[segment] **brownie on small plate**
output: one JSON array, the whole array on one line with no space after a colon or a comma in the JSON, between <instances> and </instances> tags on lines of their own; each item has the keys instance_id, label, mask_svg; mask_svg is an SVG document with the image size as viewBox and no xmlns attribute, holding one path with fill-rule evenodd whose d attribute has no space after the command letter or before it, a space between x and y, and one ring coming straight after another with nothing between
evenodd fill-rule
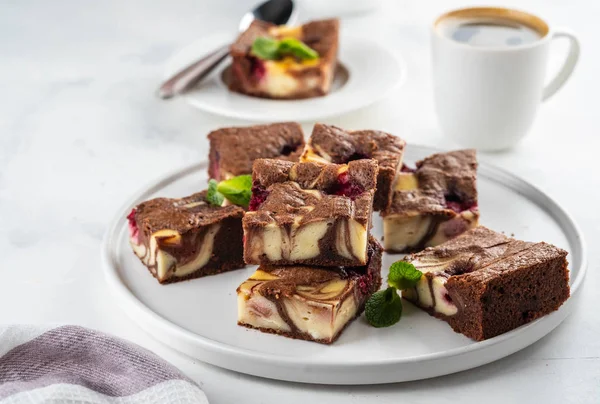
<instances>
[{"instance_id":1,"label":"brownie on small plate","mask_svg":"<svg viewBox=\"0 0 600 404\"><path fill-rule=\"evenodd\" d=\"M222 128L209 133L208 137L210 145L209 158L209 178L213 178L219 181L229 179L238 175L251 174L253 161L259 158L276 158L291 161L297 161L304 148L304 136L301 126L294 122L286 122L263 125L258 125L246 127L234 127Z\"/></svg>"},{"instance_id":2,"label":"brownie on small plate","mask_svg":"<svg viewBox=\"0 0 600 404\"><path fill-rule=\"evenodd\" d=\"M321 96L329 93L336 68L337 60L339 29L339 21L335 19L308 22L301 26L294 27L284 26L278 26L262 21L255 20L247 30L240 35L230 49L230 54L232 58L231 73L228 79L230 90L253 96L278 99L297 99ZM315 51L318 57L309 59L302 59L292 56L284 56L272 60L264 59L252 52L252 45L259 38L265 38L277 40L292 38L300 41Z\"/></svg>"},{"instance_id":3,"label":"brownie on small plate","mask_svg":"<svg viewBox=\"0 0 600 404\"><path fill-rule=\"evenodd\" d=\"M479 216L476 181L477 160L475 150L462 150L436 154L416 163L416 171L404 167L396 178L390 206L380 213L383 218L385 250L389 252L407 252L418 251L426 247L438 245L478 225Z\"/></svg>"},{"instance_id":4,"label":"brownie on small plate","mask_svg":"<svg viewBox=\"0 0 600 404\"><path fill-rule=\"evenodd\" d=\"M379 170L374 205L374 210L379 211L385 209L389 204L391 199L393 182L402 165L405 141L395 136L381 131L371 130L363 130L349 131L333 126L316 123L300 161L309 161L329 163L344 164L354 160L365 159L375 159L379 165Z\"/></svg>"},{"instance_id":5,"label":"brownie on small plate","mask_svg":"<svg viewBox=\"0 0 600 404\"><path fill-rule=\"evenodd\" d=\"M181 199L157 198L141 203L135 207L127 217L129 223L130 243L134 252L157 280L163 284L215 274L244 267L243 255L242 228L241 222L244 212L243 208L233 205L221 207L207 204L205 191Z\"/></svg>"},{"instance_id":6,"label":"brownie on small plate","mask_svg":"<svg viewBox=\"0 0 600 404\"><path fill-rule=\"evenodd\" d=\"M278 266L262 266L247 280L238 287L238 324L248 327L293 338L308 340L328 344L334 342L349 323L363 312L365 303L372 294L378 290L381 284L381 247L374 238L370 237L369 244L369 259L367 265L360 267L346 267Z\"/></svg>"},{"instance_id":7,"label":"brownie on small plate","mask_svg":"<svg viewBox=\"0 0 600 404\"><path fill-rule=\"evenodd\" d=\"M248 264L279 265L299 264L329 266L364 266L367 261L368 236L371 225L372 207L377 175L377 162L373 160L357 160L345 165L306 162L296 163L278 160L259 159L255 161L253 169L253 186L249 209L243 220L245 242L244 249L245 260Z\"/></svg>"},{"instance_id":8,"label":"brownie on small plate","mask_svg":"<svg viewBox=\"0 0 600 404\"><path fill-rule=\"evenodd\" d=\"M428 248L407 258L423 275L415 288L402 291L402 296L436 317L448 322L454 330L476 340L484 340L504 333L558 309L570 294L567 252L544 242L535 243L516 240L482 227L477 227L439 246Z\"/></svg>"}]
</instances>

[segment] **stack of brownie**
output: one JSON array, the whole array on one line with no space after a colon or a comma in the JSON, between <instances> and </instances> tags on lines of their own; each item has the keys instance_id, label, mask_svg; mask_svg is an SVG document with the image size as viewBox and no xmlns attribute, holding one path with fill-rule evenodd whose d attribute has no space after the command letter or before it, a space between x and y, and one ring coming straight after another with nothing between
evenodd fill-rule
<instances>
[{"instance_id":1,"label":"stack of brownie","mask_svg":"<svg viewBox=\"0 0 600 404\"><path fill-rule=\"evenodd\" d=\"M238 323L242 325L291 337L327 343L333 342L348 323L362 312L366 301L381 285L381 247L369 233L378 167L374 160L353 161L348 164L328 164L261 159L254 162L253 173L253 194L250 204L250 211L245 214L243 222L245 240L244 255L246 263L260 265L255 274L238 288Z\"/></svg>"},{"instance_id":2,"label":"stack of brownie","mask_svg":"<svg viewBox=\"0 0 600 404\"><path fill-rule=\"evenodd\" d=\"M157 280L162 284L206 276L244 267L242 220L244 209L235 205L221 206L211 205L206 199L207 192L203 191L182 199L158 198L138 204L128 215L130 242L134 252ZM304 148L304 137L302 129L298 123L279 123L270 125L262 125L245 128L223 128L210 133L209 176L217 180L223 180L252 172L252 161L258 158L274 158L296 162Z\"/></svg>"},{"instance_id":3,"label":"stack of brownie","mask_svg":"<svg viewBox=\"0 0 600 404\"><path fill-rule=\"evenodd\" d=\"M238 322L242 325L292 337L326 343L334 342L348 323L362 313L366 300L381 286L381 245L370 235L372 211L384 208L391 198L393 179L402 166L404 143L401 139L380 131L359 131L349 132L333 126L316 124L299 163L262 159L254 162L252 200L243 221L245 238L244 257L247 263L260 265L256 273L238 288Z\"/></svg>"},{"instance_id":4,"label":"stack of brownie","mask_svg":"<svg viewBox=\"0 0 600 404\"><path fill-rule=\"evenodd\" d=\"M138 204L128 216L131 247L142 262L161 284L215 274L253 264L260 265L254 274L238 287L238 324L263 331L327 344L336 340L347 325L361 314L369 297L380 288L382 248L370 233L373 211L379 211L383 220L385 250L391 253L416 252L405 258L424 274L415 287L403 291L403 297L435 316L446 321L457 331L477 340L493 337L557 309L569 296L566 252L548 244L518 241L478 226L479 215L476 180L477 160L473 149L435 154L417 162L414 169L403 164L404 141L388 133L370 130L349 131L333 126L317 124L305 145L302 128L296 123L278 123L241 128L223 128L210 133L209 177L218 180L227 180L239 175L252 174L252 195L247 210L235 205L216 206L209 203L206 190L181 199L158 198Z\"/></svg>"}]
</instances>

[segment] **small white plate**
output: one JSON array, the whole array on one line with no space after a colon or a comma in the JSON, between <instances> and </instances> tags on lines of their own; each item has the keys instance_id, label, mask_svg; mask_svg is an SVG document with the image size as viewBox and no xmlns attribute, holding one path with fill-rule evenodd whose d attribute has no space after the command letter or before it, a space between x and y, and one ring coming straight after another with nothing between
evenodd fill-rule
<instances>
[{"instance_id":1,"label":"small white plate","mask_svg":"<svg viewBox=\"0 0 600 404\"><path fill-rule=\"evenodd\" d=\"M202 110L215 114L238 119L261 122L288 121L311 121L339 115L365 107L383 98L391 91L395 90L404 82L406 75L406 66L402 58L376 42L363 38L341 37L338 57L341 68L337 69L331 93L326 96L300 100L274 100L252 97L229 91L223 79L223 71L230 66L230 60L225 61L203 82L183 95L190 104ZM229 35L219 34L200 39L184 48L172 57L166 64L165 80L209 51L233 40Z\"/></svg>"},{"instance_id":2,"label":"small white plate","mask_svg":"<svg viewBox=\"0 0 600 404\"><path fill-rule=\"evenodd\" d=\"M569 215L549 197L530 184L502 170L481 163L478 175L479 201L483 225L525 240L550 242L569 251L572 296L558 311L503 335L481 342L476 342L456 333L444 322L434 318L405 302L403 317L399 323L389 328L377 329L368 325L362 316L353 322L335 343L329 346L291 339L244 328L237 325L236 287L254 272L254 266L232 272L169 285L160 285L134 255L129 245L125 217L136 203L155 196L181 197L198 191L206 182L206 163L202 163L176 172L146 187L123 206L106 234L102 252L106 278L124 311L149 334L169 346L200 360L229 369L253 375L282 380L328 384L375 384L429 378L473 368L499 359L526 347L550 332L569 314L578 296L586 268L586 252L581 234ZM413 162L436 151L429 148L410 146L407 151L406 161ZM382 271L385 279L389 265L403 256L384 254ZM381 220L375 215L374 235L381 238Z\"/></svg>"}]
</instances>

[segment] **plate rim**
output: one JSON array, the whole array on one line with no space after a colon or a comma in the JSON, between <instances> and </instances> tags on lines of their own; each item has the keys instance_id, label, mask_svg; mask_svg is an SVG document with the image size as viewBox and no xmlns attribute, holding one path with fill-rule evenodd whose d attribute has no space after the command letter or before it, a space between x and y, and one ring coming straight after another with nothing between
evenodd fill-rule
<instances>
[{"instance_id":1,"label":"plate rim","mask_svg":"<svg viewBox=\"0 0 600 404\"><path fill-rule=\"evenodd\" d=\"M208 161L203 161L176 169L148 183L137 191L120 207L103 236L101 254L103 272L113 294L131 305L131 307L121 306L125 313L139 326L162 343L168 345L164 340L152 335L149 329L159 329L163 332L183 338L208 355L226 355L225 360L205 359L200 360L214 365L241 372L274 379L313 383L320 383L309 376L306 381L281 375L277 377L267 375L263 372L241 371L239 366L225 365L224 361L247 361L258 369L258 365L295 367L299 369L313 368L328 369L344 367L354 367L364 369L375 366L400 366L408 364L436 360L442 360L466 354L473 354L523 335L529 331L533 333L540 323L566 309L567 304L575 300L587 271L588 264L586 243L580 228L569 213L557 202L536 186L509 171L484 162L479 163L479 176L483 172L485 176L509 186L514 190L524 186L537 194L538 205L543 206L559 224L568 237L569 241L575 240L571 253L579 258L579 265L576 272L576 278L571 280L571 297L561 306L561 310L549 314L508 332L487 340L460 347L438 352L399 358L354 361L326 360L319 358L310 358L288 357L236 347L195 333L170 321L152 310L139 300L121 280L118 270L115 241L124 229L126 213L147 195L151 194L176 179L206 167ZM569 315L569 309L555 325L512 353L525 348L549 333ZM433 374L429 377L452 373L481 365L509 355L505 354L474 366L467 366L460 369ZM417 149L425 153L435 153L441 150L429 146L411 145L410 149ZM144 314L151 324L149 325L132 314L133 308ZM407 381L411 379L396 380L391 377L392 381ZM351 384L341 381L334 384ZM333 382L322 381L323 385ZM571 274L575 271L571 265ZM391 382L384 380L378 383Z\"/></svg>"},{"instance_id":2,"label":"plate rim","mask_svg":"<svg viewBox=\"0 0 600 404\"><path fill-rule=\"evenodd\" d=\"M339 42L354 43L368 43L370 48L375 48L391 57L399 67L399 74L393 83L389 85L375 97L357 104L353 106L339 109L325 109L319 110L305 116L286 117L287 120L294 120L302 122L307 122L350 113L370 106L383 99L406 83L408 72L407 63L401 51L387 47L376 41L367 38L350 35L342 35ZM180 96L190 105L197 109L211 114L228 118L258 122L274 121L267 113L257 115L253 112L235 110L213 105L199 99L190 93L185 93ZM196 47L198 43L214 41L218 38L228 38L223 31L204 37L198 38L177 50L167 59L163 73L164 80L172 76L175 70L172 64L188 49ZM227 64L222 62L208 78L214 80L219 77ZM293 100L276 100L253 97L258 101L283 102L293 105L296 101L306 101L311 99ZM352 79L352 66L340 59L350 74L348 82ZM343 50L343 45L339 47Z\"/></svg>"}]
</instances>

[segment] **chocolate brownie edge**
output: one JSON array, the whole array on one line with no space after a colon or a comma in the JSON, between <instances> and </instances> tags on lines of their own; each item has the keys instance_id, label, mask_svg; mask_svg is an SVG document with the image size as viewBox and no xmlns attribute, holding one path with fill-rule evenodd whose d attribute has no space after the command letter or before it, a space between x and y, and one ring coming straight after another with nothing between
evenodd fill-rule
<instances>
[{"instance_id":1,"label":"chocolate brownie edge","mask_svg":"<svg viewBox=\"0 0 600 404\"><path fill-rule=\"evenodd\" d=\"M559 256L549 261L540 263L495 279L488 283L485 291L482 296L483 306L483 319L482 324L483 334L481 339L487 339L511 330L552 312L558 309L570 296L570 290L568 282L568 264L565 256Z\"/></svg>"},{"instance_id":2,"label":"chocolate brownie edge","mask_svg":"<svg viewBox=\"0 0 600 404\"><path fill-rule=\"evenodd\" d=\"M225 218L230 217L237 217L241 218L244 214L244 210L238 206L232 205L222 207L210 205L206 200L207 191L205 190L184 198L165 198L163 197L151 199L140 203L134 208L135 212L135 220L141 232L148 236L160 230L167 229L171 229L176 231L183 235L187 232L201 226L208 226L219 222ZM198 207L193 207L188 209L184 209L186 204L194 204L199 203Z\"/></svg>"},{"instance_id":3,"label":"chocolate brownie edge","mask_svg":"<svg viewBox=\"0 0 600 404\"><path fill-rule=\"evenodd\" d=\"M277 26L275 24L257 19L255 19L246 30L238 35L235 41L230 47L230 52L231 56L245 56L250 50L255 39L259 37L273 37L269 33L269 28Z\"/></svg>"},{"instance_id":4,"label":"chocolate brownie edge","mask_svg":"<svg viewBox=\"0 0 600 404\"><path fill-rule=\"evenodd\" d=\"M242 322L238 321L238 325L251 329L257 330L262 332L281 336L293 339L315 342L327 345L331 345L338 340L348 326L361 316L364 311L364 302L361 307L357 310L357 314L344 325L335 335L332 339L314 339L310 334L299 331L283 331L262 327L258 327Z\"/></svg>"},{"instance_id":5,"label":"chocolate brownie edge","mask_svg":"<svg viewBox=\"0 0 600 404\"><path fill-rule=\"evenodd\" d=\"M275 159L285 161L297 161L305 146L304 133L299 123L295 122L280 122L271 124L247 126L227 127L214 130L207 135L210 147L209 156L209 177L221 180L226 179L230 176L234 176L246 174L252 174L254 161L258 159Z\"/></svg>"},{"instance_id":6,"label":"chocolate brownie edge","mask_svg":"<svg viewBox=\"0 0 600 404\"><path fill-rule=\"evenodd\" d=\"M374 199L374 211L384 211L391 205L392 201L393 189L393 185L396 174L396 170L384 167L379 166L378 174L377 179L376 193Z\"/></svg>"}]
</instances>

